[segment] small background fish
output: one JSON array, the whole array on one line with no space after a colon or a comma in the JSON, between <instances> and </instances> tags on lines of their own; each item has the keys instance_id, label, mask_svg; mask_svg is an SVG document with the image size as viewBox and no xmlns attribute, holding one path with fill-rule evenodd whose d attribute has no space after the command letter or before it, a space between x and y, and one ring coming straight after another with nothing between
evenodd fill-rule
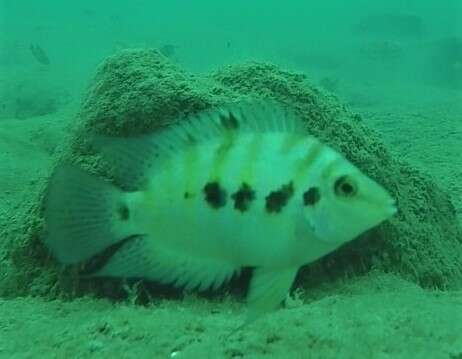
<instances>
[{"instance_id":1,"label":"small background fish","mask_svg":"<svg viewBox=\"0 0 462 359\"><path fill-rule=\"evenodd\" d=\"M176 54L177 46L170 44L163 44L163 45L159 47L159 51L165 56L169 58L171 58L175 57Z\"/></svg>"},{"instance_id":2,"label":"small background fish","mask_svg":"<svg viewBox=\"0 0 462 359\"><path fill-rule=\"evenodd\" d=\"M46 66L50 65L50 60L47 54L43 48L40 45L36 44L30 44L30 50L35 60L42 65Z\"/></svg>"}]
</instances>

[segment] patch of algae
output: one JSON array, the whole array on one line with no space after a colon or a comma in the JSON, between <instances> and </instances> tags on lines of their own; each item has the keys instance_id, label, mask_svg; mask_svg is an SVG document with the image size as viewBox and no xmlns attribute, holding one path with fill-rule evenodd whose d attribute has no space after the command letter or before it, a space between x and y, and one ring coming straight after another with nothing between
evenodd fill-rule
<instances>
[{"instance_id":1,"label":"patch of algae","mask_svg":"<svg viewBox=\"0 0 462 359\"><path fill-rule=\"evenodd\" d=\"M269 64L253 63L227 67L205 76L194 76L176 67L156 50L127 50L109 58L100 66L83 102L79 114L79 126L58 160L71 161L103 176L111 176L111 170L90 148L87 142L93 133L125 136L151 132L184 116L213 106L248 98L264 98L278 101L294 109L306 122L311 133L340 151L354 163L388 189L398 201L399 212L394 218L332 254L304 268L297 280L300 285L311 287L347 275L352 276L376 269L397 274L426 287L450 288L462 282L462 233L456 218L454 209L446 193L437 186L424 174L388 151L378 134L365 126L360 116L353 113L336 99L313 86L304 75L285 71ZM39 241L43 234L40 195L36 195L8 229L16 233L7 240L10 265L9 275L0 280L0 295L9 296L32 294L48 297L63 296L75 296L77 285L68 274L62 276ZM94 281L84 291L91 292L101 287L102 281Z\"/></svg>"}]
</instances>

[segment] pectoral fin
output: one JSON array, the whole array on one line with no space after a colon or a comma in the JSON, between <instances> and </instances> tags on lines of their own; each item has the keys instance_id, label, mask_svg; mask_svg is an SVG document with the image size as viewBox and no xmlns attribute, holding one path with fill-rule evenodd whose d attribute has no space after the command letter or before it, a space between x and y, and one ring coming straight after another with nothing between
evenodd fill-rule
<instances>
[{"instance_id":1,"label":"pectoral fin","mask_svg":"<svg viewBox=\"0 0 462 359\"><path fill-rule=\"evenodd\" d=\"M253 275L248 296L249 311L245 325L254 321L263 315L277 308L277 307L285 298L290 289L299 268L257 268Z\"/></svg>"}]
</instances>

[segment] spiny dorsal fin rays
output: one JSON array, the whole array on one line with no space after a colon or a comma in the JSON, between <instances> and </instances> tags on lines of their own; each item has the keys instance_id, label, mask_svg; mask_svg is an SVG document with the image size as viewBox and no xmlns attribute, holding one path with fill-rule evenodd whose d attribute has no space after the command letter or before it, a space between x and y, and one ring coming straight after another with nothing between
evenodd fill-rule
<instances>
[{"instance_id":1,"label":"spiny dorsal fin rays","mask_svg":"<svg viewBox=\"0 0 462 359\"><path fill-rule=\"evenodd\" d=\"M253 101L247 101L220 107L216 109L206 110L174 124L167 128L152 134L129 138L113 138L106 136L95 136L93 142L95 146L113 166L117 182L129 190L137 190L142 187L155 168L159 168L161 162L182 151L187 147L196 145L216 137L222 137L231 132L252 132L256 133L275 132L284 132L298 134L305 134L303 122L288 110L273 102Z\"/></svg>"},{"instance_id":2,"label":"spiny dorsal fin rays","mask_svg":"<svg viewBox=\"0 0 462 359\"><path fill-rule=\"evenodd\" d=\"M276 103L271 101L248 101L221 107L220 110L222 114L232 114L238 121L240 130L256 132L290 132L303 133L304 127L301 120L287 109Z\"/></svg>"}]
</instances>

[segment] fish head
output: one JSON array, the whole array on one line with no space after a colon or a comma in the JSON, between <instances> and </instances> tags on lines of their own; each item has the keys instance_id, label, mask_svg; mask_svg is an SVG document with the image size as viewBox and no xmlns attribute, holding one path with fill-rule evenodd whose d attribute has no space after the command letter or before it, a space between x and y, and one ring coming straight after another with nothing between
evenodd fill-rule
<instances>
[{"instance_id":1,"label":"fish head","mask_svg":"<svg viewBox=\"0 0 462 359\"><path fill-rule=\"evenodd\" d=\"M325 243L340 245L345 242L352 240L362 233L376 226L396 213L395 201L384 188L346 160L342 161L318 178L317 183L304 193L304 209L305 219L309 222L309 226L316 239Z\"/></svg>"}]
</instances>

